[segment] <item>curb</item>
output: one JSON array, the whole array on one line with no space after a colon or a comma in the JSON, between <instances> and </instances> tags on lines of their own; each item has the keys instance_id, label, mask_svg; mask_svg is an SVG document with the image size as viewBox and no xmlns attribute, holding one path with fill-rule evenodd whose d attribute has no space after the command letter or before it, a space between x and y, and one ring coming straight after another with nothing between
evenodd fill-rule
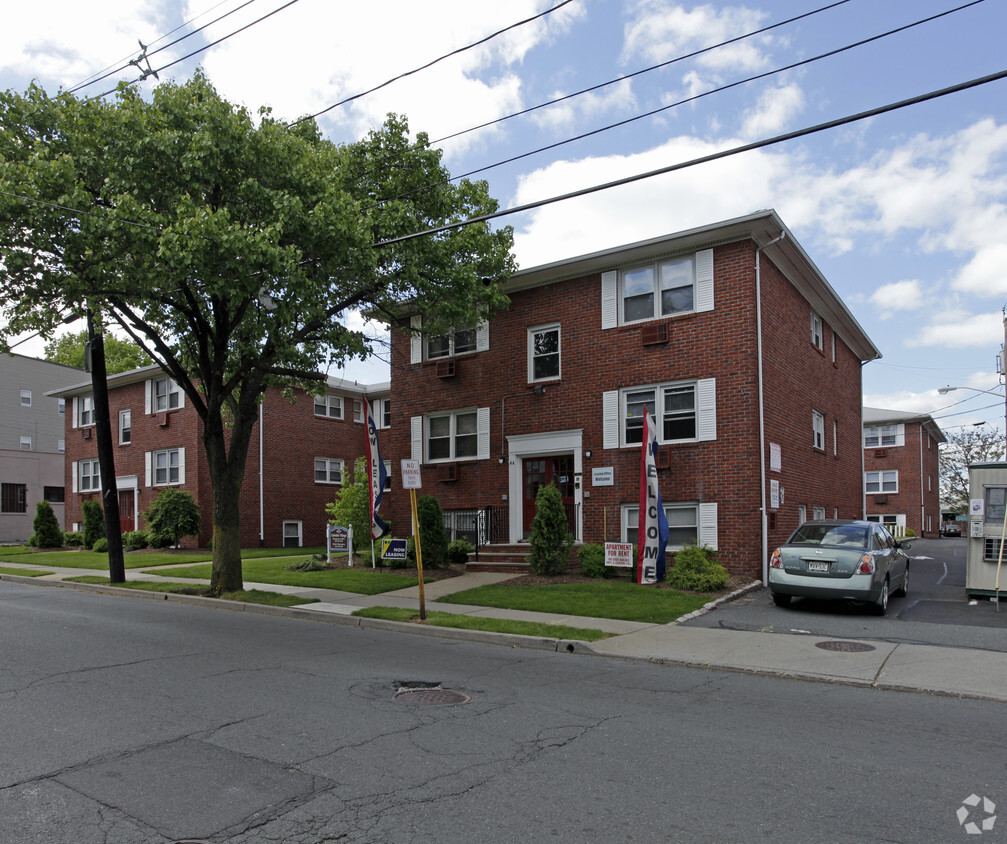
<instances>
[{"instance_id":1,"label":"curb","mask_svg":"<svg viewBox=\"0 0 1007 844\"><path fill-rule=\"evenodd\" d=\"M675 619L672 623L677 624L699 617L715 609L722 604L735 600L755 590L764 587L760 581L752 581L751 583L738 589L731 593L706 604L702 607L692 612Z\"/></svg>"}]
</instances>

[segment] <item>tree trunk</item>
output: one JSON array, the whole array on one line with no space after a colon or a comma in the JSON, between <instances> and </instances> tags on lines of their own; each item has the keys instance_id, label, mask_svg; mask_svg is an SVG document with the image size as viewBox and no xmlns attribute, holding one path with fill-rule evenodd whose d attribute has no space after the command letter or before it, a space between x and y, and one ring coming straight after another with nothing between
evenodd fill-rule
<instances>
[{"instance_id":1,"label":"tree trunk","mask_svg":"<svg viewBox=\"0 0 1007 844\"><path fill-rule=\"evenodd\" d=\"M213 514L213 558L211 578L211 591L215 594L243 590L240 535L239 494L241 479L240 475L236 480L230 477L218 478L213 484L214 509ZM233 468L229 467L228 476L234 474Z\"/></svg>"}]
</instances>

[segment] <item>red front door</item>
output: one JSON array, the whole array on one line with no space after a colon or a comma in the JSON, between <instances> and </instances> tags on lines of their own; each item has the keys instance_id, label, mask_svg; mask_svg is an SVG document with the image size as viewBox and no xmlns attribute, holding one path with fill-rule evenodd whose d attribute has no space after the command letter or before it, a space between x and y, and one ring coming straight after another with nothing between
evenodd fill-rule
<instances>
[{"instance_id":1,"label":"red front door","mask_svg":"<svg viewBox=\"0 0 1007 844\"><path fill-rule=\"evenodd\" d=\"M530 536L532 522L536 513L536 498L539 488L554 482L560 492L566 512L571 533L575 533L574 507L574 462L572 454L556 456L527 458L523 460L523 537Z\"/></svg>"},{"instance_id":2,"label":"red front door","mask_svg":"<svg viewBox=\"0 0 1007 844\"><path fill-rule=\"evenodd\" d=\"M120 524L120 531L123 533L135 530L135 495L133 490L122 490L118 492Z\"/></svg>"}]
</instances>

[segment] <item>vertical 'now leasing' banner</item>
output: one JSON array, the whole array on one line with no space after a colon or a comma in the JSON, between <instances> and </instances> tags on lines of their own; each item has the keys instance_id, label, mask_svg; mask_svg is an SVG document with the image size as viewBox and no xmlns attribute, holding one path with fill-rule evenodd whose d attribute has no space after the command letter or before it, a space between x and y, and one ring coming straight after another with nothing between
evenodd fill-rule
<instances>
[{"instance_id":1,"label":"vertical 'now leasing' banner","mask_svg":"<svg viewBox=\"0 0 1007 844\"><path fill-rule=\"evenodd\" d=\"M381 538L388 530L387 525L378 514L378 509L380 505L386 483L387 473L379 452L377 428L374 421L369 402L363 398L367 433L367 455L371 525L371 535L373 539Z\"/></svg>"},{"instance_id":2,"label":"vertical 'now leasing' banner","mask_svg":"<svg viewBox=\"0 0 1007 844\"><path fill-rule=\"evenodd\" d=\"M656 465L657 440L655 423L651 412L646 412L644 420L641 467L639 513L638 520L638 555L637 582L641 584L654 584L664 580L665 573L665 552L669 531L659 489Z\"/></svg>"}]
</instances>

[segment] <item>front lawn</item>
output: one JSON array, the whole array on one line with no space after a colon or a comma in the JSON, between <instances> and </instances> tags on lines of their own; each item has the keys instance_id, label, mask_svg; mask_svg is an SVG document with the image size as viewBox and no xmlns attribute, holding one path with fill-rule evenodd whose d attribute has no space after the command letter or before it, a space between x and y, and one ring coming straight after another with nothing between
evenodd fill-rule
<instances>
[{"instance_id":1,"label":"front lawn","mask_svg":"<svg viewBox=\"0 0 1007 844\"><path fill-rule=\"evenodd\" d=\"M291 562L303 559L302 555L293 558L244 560L242 570L243 581L278 584L309 588L321 588L370 595L411 587L418 584L418 578L372 569L366 566L359 566L300 572L287 569ZM174 578L192 578L209 579L211 575L211 564L205 564L166 570L144 570L144 574L169 575Z\"/></svg>"},{"instance_id":2,"label":"front lawn","mask_svg":"<svg viewBox=\"0 0 1007 844\"><path fill-rule=\"evenodd\" d=\"M42 570L30 570L14 568L0 567L0 574L15 575L29 577L35 577L50 574L53 572Z\"/></svg>"},{"instance_id":3,"label":"front lawn","mask_svg":"<svg viewBox=\"0 0 1007 844\"><path fill-rule=\"evenodd\" d=\"M417 610L379 606L361 609L354 612L353 616L358 616L424 624L459 629L466 629L541 637L578 640L591 642L606 638L613 635L596 629L582 628L533 622L470 616L438 611L428 612L426 620L421 621Z\"/></svg>"},{"instance_id":4,"label":"front lawn","mask_svg":"<svg viewBox=\"0 0 1007 844\"><path fill-rule=\"evenodd\" d=\"M117 588L124 588L148 591L195 595L205 597L214 597L225 600L286 607L318 602L313 599L306 599L288 595L260 590L246 590L239 592L230 592L215 596L209 595L207 589L184 583L174 583L161 581L153 582L132 580L124 583L113 584ZM68 582L111 585L108 577L89 576L66 578Z\"/></svg>"},{"instance_id":5,"label":"front lawn","mask_svg":"<svg viewBox=\"0 0 1007 844\"><path fill-rule=\"evenodd\" d=\"M109 567L108 554L81 550L38 550L21 547L0 548L0 562L13 562L22 564L45 565L60 567L105 570ZM178 551L162 549L131 552L124 553L124 565L125 569L146 568L154 566L203 562L212 560L212 552L204 549ZM278 557L290 557L292 548L253 548L242 550L242 559ZM317 550L324 549L297 549L297 556Z\"/></svg>"},{"instance_id":6,"label":"front lawn","mask_svg":"<svg viewBox=\"0 0 1007 844\"><path fill-rule=\"evenodd\" d=\"M664 624L696 610L711 600L709 595L687 593L670 589L657 589L632 583L600 580L596 582L524 586L488 585L439 597L439 602L471 605L598 618L605 618Z\"/></svg>"}]
</instances>

